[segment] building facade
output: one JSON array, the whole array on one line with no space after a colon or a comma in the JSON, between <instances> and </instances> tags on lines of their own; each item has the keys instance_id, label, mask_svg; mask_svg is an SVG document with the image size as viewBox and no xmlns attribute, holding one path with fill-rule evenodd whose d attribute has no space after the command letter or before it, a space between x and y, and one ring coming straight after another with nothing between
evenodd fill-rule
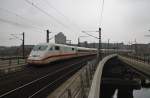
<instances>
[{"instance_id":1,"label":"building facade","mask_svg":"<svg viewBox=\"0 0 150 98\"><path fill-rule=\"evenodd\" d=\"M66 44L66 36L61 32L56 35L55 36L55 43L60 44Z\"/></svg>"}]
</instances>

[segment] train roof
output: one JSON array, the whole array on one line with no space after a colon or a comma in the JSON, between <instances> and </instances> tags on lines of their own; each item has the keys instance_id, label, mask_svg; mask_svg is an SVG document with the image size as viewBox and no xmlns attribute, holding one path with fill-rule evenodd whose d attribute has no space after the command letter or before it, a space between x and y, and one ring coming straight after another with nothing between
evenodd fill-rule
<instances>
[{"instance_id":1,"label":"train roof","mask_svg":"<svg viewBox=\"0 0 150 98\"><path fill-rule=\"evenodd\" d=\"M62 44L50 43L40 43L36 45L43 45L54 46L67 47L73 48L77 48L77 46L71 46Z\"/></svg>"},{"instance_id":2,"label":"train roof","mask_svg":"<svg viewBox=\"0 0 150 98\"><path fill-rule=\"evenodd\" d=\"M83 49L86 50L98 50L95 48L88 48L75 46L71 46L62 44L50 43L40 43L36 45L42 45L55 46L59 46L66 47L75 48L83 50Z\"/></svg>"}]
</instances>

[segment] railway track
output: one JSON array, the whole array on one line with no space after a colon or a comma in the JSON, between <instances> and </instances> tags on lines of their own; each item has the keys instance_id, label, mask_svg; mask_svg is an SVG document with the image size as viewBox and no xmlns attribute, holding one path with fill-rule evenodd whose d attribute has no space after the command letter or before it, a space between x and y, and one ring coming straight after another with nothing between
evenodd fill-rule
<instances>
[{"instance_id":1,"label":"railway track","mask_svg":"<svg viewBox=\"0 0 150 98\"><path fill-rule=\"evenodd\" d=\"M57 87L68 78L72 75L83 66L84 66L86 61L92 58L90 57L89 59L89 57L85 59L77 58L69 62L69 61L63 64L60 62L57 64L52 65L50 68L46 66L45 67L35 68L32 67L24 70L27 71L27 72L22 73L22 76L18 75L22 78L19 79L15 78L13 82L14 82L14 85L11 82L12 80L8 78L12 76L5 77L10 80L6 81L8 83L3 83L6 85L1 84L0 87L2 87L3 88L0 94L0 98L21 98L35 98L39 97L40 98L44 98ZM33 75L35 77L29 77L29 74ZM20 81L20 79L23 79L23 81ZM16 74L12 75L15 76L16 76ZM15 84L17 86L14 86ZM65 64L65 68L64 66ZM28 69L30 70L26 70Z\"/></svg>"}]
</instances>

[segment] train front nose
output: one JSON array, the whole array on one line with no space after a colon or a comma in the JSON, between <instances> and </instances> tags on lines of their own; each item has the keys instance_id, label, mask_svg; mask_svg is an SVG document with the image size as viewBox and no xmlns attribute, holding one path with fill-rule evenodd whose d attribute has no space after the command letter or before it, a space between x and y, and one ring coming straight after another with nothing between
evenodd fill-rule
<instances>
[{"instance_id":1,"label":"train front nose","mask_svg":"<svg viewBox=\"0 0 150 98\"><path fill-rule=\"evenodd\" d=\"M36 64L37 62L37 64L42 62L45 54L47 51L48 45L42 44L41 44L34 46L34 47L31 52L28 58L27 62L31 64L34 63Z\"/></svg>"},{"instance_id":2,"label":"train front nose","mask_svg":"<svg viewBox=\"0 0 150 98\"><path fill-rule=\"evenodd\" d=\"M29 56L27 62L30 64L40 64L42 61L44 53L39 52L41 53L37 52L32 52Z\"/></svg>"},{"instance_id":3,"label":"train front nose","mask_svg":"<svg viewBox=\"0 0 150 98\"><path fill-rule=\"evenodd\" d=\"M32 52L29 56L28 59L33 60L41 60L41 58L43 54L44 53L37 51Z\"/></svg>"}]
</instances>

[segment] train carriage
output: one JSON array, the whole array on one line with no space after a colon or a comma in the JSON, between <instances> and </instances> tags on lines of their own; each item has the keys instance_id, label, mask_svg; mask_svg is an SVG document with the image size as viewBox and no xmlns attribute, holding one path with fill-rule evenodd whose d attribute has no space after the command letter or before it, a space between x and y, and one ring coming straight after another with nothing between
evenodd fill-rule
<instances>
[{"instance_id":1,"label":"train carriage","mask_svg":"<svg viewBox=\"0 0 150 98\"><path fill-rule=\"evenodd\" d=\"M40 43L42 44L35 45L30 54L27 60L28 63L31 64L36 64L38 65L47 64L51 62L53 62L59 60L71 58L82 56L97 54L96 53L97 50L96 49L86 48L74 46L65 45L61 44L43 43Z\"/></svg>"}]
</instances>

